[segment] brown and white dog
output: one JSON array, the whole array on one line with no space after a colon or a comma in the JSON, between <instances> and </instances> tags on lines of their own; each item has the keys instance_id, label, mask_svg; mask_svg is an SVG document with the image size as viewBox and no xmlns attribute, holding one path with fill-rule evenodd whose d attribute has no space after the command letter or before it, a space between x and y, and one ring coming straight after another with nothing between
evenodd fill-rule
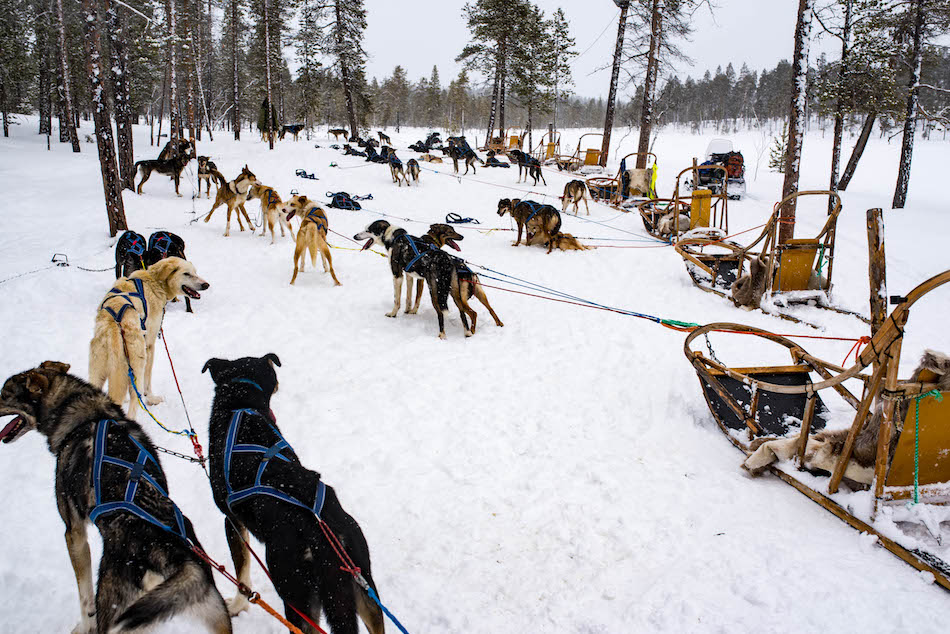
<instances>
[{"instance_id":1,"label":"brown and white dog","mask_svg":"<svg viewBox=\"0 0 950 634\"><path fill-rule=\"evenodd\" d=\"M285 237L285 229L290 232L291 238L296 239L291 223L287 219L289 211L274 188L260 184L254 184L249 191L247 199L251 200L256 199L260 200L262 215L265 219L260 236L264 236L269 228L272 239L271 244L275 243L275 225L279 225L281 236Z\"/></svg>"},{"instance_id":2,"label":"brown and white dog","mask_svg":"<svg viewBox=\"0 0 950 634\"><path fill-rule=\"evenodd\" d=\"M197 275L194 265L188 261L177 257L168 257L142 270L135 271L127 278L119 278L102 302L96 315L94 334L90 343L89 360L89 382L100 390L108 380L108 395L120 407L126 395L130 397L128 416L134 420L138 402L135 390L136 386L147 406L158 404L163 400L152 394L151 381L155 342L161 328L166 304L180 295L200 300L199 292L208 289L210 284ZM131 384L128 373L131 368L136 385Z\"/></svg>"},{"instance_id":3,"label":"brown and white dog","mask_svg":"<svg viewBox=\"0 0 950 634\"><path fill-rule=\"evenodd\" d=\"M427 154L423 154L418 157L418 160L426 162L435 163L443 163L443 159L432 154L428 153Z\"/></svg>"},{"instance_id":4,"label":"brown and white dog","mask_svg":"<svg viewBox=\"0 0 950 634\"><path fill-rule=\"evenodd\" d=\"M206 197L210 199L210 188L213 172L217 171L215 163L211 161L209 157L205 156L197 156L198 169L197 173L198 181L198 197L200 197L201 187L202 182L205 182L206 192Z\"/></svg>"},{"instance_id":5,"label":"brown and white dog","mask_svg":"<svg viewBox=\"0 0 950 634\"><path fill-rule=\"evenodd\" d=\"M219 183L214 204L203 220L206 224L217 207L223 204L227 204L227 219L225 237L229 236L229 230L232 213L237 211L236 217L241 231L245 231L241 219L242 213L248 224L248 228L253 232L253 224L244 206L249 192L252 186L260 184L256 177L249 169L246 164L238 177L228 183L220 172L216 171L211 173Z\"/></svg>"},{"instance_id":6,"label":"brown and white dog","mask_svg":"<svg viewBox=\"0 0 950 634\"><path fill-rule=\"evenodd\" d=\"M316 254L319 249L325 273L329 272L336 286L341 284L335 274L329 247L326 238L329 227L328 220L325 212L316 202L309 200L306 196L294 195L287 204L290 209L288 221L296 215L300 218L302 224L297 232L294 256L294 271L290 284L294 285L298 272L305 270L306 251L309 250L313 267L316 267Z\"/></svg>"},{"instance_id":7,"label":"brown and white dog","mask_svg":"<svg viewBox=\"0 0 950 634\"><path fill-rule=\"evenodd\" d=\"M574 215L578 214L580 201L584 202L587 215L589 215L589 207L587 201L587 190L586 183L581 180L573 180L565 184L563 195L562 212L566 213L568 205L574 204Z\"/></svg>"},{"instance_id":8,"label":"brown and white dog","mask_svg":"<svg viewBox=\"0 0 950 634\"><path fill-rule=\"evenodd\" d=\"M549 242L548 254L555 248L566 251L571 250L589 250L597 247L585 245L579 242L577 238L568 233L558 232Z\"/></svg>"},{"instance_id":9,"label":"brown and white dog","mask_svg":"<svg viewBox=\"0 0 950 634\"><path fill-rule=\"evenodd\" d=\"M526 200L508 198L499 200L497 214L502 217L508 212L516 222L518 234L513 246L518 246L521 239L524 230L526 234L525 244L529 245L543 242L546 246L559 231L561 226L561 218L559 213L552 205L546 205ZM528 223L532 223L531 228L528 228ZM543 240L535 240L539 237Z\"/></svg>"}]
</instances>

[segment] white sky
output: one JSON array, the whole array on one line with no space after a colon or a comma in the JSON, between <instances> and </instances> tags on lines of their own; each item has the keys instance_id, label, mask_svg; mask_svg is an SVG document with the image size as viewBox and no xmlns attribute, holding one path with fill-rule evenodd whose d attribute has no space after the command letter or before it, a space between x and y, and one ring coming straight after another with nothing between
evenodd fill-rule
<instances>
[{"instance_id":1,"label":"white sky","mask_svg":"<svg viewBox=\"0 0 950 634\"><path fill-rule=\"evenodd\" d=\"M433 65L437 65L444 86L461 70L453 60L470 39L462 12L465 0L365 0L368 17L365 47L370 57L367 68L369 77L383 78L390 75L395 64L403 65L412 81L429 76ZM714 73L717 66L733 63L737 72L744 61L753 70L772 68L781 59L791 59L798 0L713 0L719 5L711 16L708 8L702 8L694 20L695 29L691 42L681 42L681 49L695 61L692 67L682 65L680 76L701 77L707 68ZM578 53L590 49L574 61L573 71L577 94L584 96L607 96L610 70L596 70L611 62L616 39L618 9L612 0L533 0L549 17L560 5L567 16ZM828 50L830 57L835 58L833 42L826 37L812 44L812 59L819 50ZM819 30L816 22L813 34Z\"/></svg>"}]
</instances>

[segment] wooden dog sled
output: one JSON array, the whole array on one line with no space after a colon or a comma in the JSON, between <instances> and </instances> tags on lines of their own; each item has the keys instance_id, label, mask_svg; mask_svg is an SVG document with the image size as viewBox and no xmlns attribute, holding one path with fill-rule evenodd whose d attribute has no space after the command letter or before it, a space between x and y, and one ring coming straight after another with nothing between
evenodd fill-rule
<instances>
[{"instance_id":1,"label":"wooden dog sled","mask_svg":"<svg viewBox=\"0 0 950 634\"><path fill-rule=\"evenodd\" d=\"M652 236L675 243L680 240L680 235L688 231L701 230L711 231L720 237L728 233L728 182L717 192L706 189L698 189L689 191L683 179L688 174L693 179L697 178L698 170L720 170L725 174L725 168L717 165L700 167L695 165L682 170L677 174L672 198L653 198L641 203L637 207L645 228Z\"/></svg>"},{"instance_id":2,"label":"wooden dog sled","mask_svg":"<svg viewBox=\"0 0 950 634\"><path fill-rule=\"evenodd\" d=\"M854 365L847 369L815 357L790 339L757 328L731 323L712 323L689 333L684 345L684 353L697 372L704 396L718 426L733 444L749 456L754 438L765 436L783 437L794 442L793 459L768 466L768 470L855 528L877 536L884 547L919 570L931 572L939 585L950 591L950 564L920 544L926 540L900 532L898 523L880 523L882 509L900 510L915 499L915 518L902 517L900 521L925 526L936 544L943 545L938 522L928 521L932 508L950 504L950 391L936 392L937 375L925 369L910 380L898 379L903 332L912 306L926 294L950 281L950 269L922 283L902 299L859 354ZM803 474L810 435L823 425L821 390L834 389L856 412L843 444L829 475ZM710 358L691 348L696 340L718 332L739 333L764 339L785 347L792 360L786 365L734 369L716 359L710 350ZM853 456L857 438L876 408L880 408L880 425L874 464L869 508L861 508L866 498L839 490ZM849 380L861 384L860 395L853 394L844 383ZM902 401L908 405L902 421L900 414ZM892 450L893 434L900 434Z\"/></svg>"}]
</instances>

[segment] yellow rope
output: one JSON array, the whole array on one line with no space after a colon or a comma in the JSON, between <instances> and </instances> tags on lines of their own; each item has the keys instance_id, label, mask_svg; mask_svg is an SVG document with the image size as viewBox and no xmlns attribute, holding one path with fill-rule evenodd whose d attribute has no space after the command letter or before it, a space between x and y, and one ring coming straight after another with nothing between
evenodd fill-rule
<instances>
[{"instance_id":1,"label":"yellow rope","mask_svg":"<svg viewBox=\"0 0 950 634\"><path fill-rule=\"evenodd\" d=\"M362 249L343 247L336 246L328 243L331 248L336 249L354 251L362 251ZM382 257L386 257L386 255L374 250L369 250L373 253Z\"/></svg>"}]
</instances>

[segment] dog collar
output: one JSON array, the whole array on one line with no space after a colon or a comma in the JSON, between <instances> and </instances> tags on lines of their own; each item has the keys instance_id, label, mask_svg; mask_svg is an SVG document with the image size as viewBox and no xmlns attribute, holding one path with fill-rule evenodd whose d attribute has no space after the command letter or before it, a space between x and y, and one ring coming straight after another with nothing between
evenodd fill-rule
<instances>
[{"instance_id":1,"label":"dog collar","mask_svg":"<svg viewBox=\"0 0 950 634\"><path fill-rule=\"evenodd\" d=\"M251 385L257 389L262 392L264 391L257 382L249 379L243 378L238 378L229 382L232 383L242 383Z\"/></svg>"}]
</instances>

